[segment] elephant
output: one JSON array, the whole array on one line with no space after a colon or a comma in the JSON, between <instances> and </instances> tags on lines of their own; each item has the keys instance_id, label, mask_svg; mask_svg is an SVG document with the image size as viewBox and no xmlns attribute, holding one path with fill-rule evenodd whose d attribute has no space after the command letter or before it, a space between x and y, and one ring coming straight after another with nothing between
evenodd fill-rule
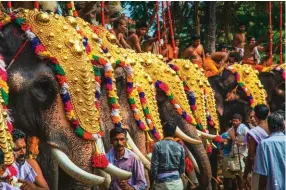
<instances>
[{"instance_id":1,"label":"elephant","mask_svg":"<svg viewBox=\"0 0 286 190\"><path fill-rule=\"evenodd\" d=\"M53 66L48 66L56 63L55 59L39 59L39 57L47 55L42 52L37 57L29 45L33 44L33 40L29 41L23 38L22 28L30 30L29 25L21 25L21 29L14 23L7 23L1 30L1 34L0 53L4 55L8 70L8 84L10 88L9 101L9 108L14 119L14 126L24 131L30 136L37 136L40 140L40 152L38 160L45 176L51 189L88 189L93 185L98 185L106 179L92 174L91 162L90 158L94 152L95 141L91 139L83 139L86 138L96 138L85 133L80 139L71 128L71 123L67 114L66 105L63 98L63 89L59 81L64 80L57 74L63 71L58 68L56 75ZM25 17L35 29L39 23L43 25L43 29L35 30L46 47L59 59L64 62L68 60L75 64L63 65L64 69L67 73L68 81L75 86L70 88L72 98L77 94L87 93L82 97L89 95L90 91L84 91L86 83L92 86L90 89L95 93L96 89L96 82L89 77L86 81L84 77L88 75L87 71L92 71L90 63L82 49L82 45L76 41L82 38L77 35L75 30L68 26L62 17L55 15L49 15L36 11L20 10L19 17ZM116 82L118 98L122 118L121 123L129 129L131 136L135 139L135 143L144 156L147 154L146 139L146 132L137 129L137 124L134 118L128 102L128 86L125 80L124 72L119 67L116 71L115 83ZM179 128L190 136L199 139L195 129L180 118L173 107L171 108L170 102L165 95L155 96L158 103L158 110L160 117L160 125L170 118L177 118ZM197 161L200 169L199 181L201 189L206 189L210 181L210 166L204 149L202 144L192 145L190 140L186 140L186 144L193 154ZM101 90L101 97L99 100L99 107L100 113L93 112L101 122L101 127L105 133L105 146L110 147L108 140L108 132L114 125L114 120L109 114L113 112L108 103L109 95L99 82ZM104 171L123 179L130 177L129 173L115 168L109 165ZM67 36L74 39L66 42L66 37L57 38L56 34L61 33L60 26ZM55 45L50 42L59 43L52 40L56 38L65 42L68 48L64 48L60 45ZM61 51L77 58L71 60L67 57L61 54ZM54 31L50 32L46 23L53 24ZM82 74L78 75L73 69L79 67ZM73 103L78 106L83 103L80 98L82 96L77 95L79 104ZM31 37L36 38L34 34L26 32L27 37ZM97 66L100 72L104 72L100 66ZM103 77L101 81L104 83L107 79ZM21 24L21 19L15 20ZM74 76L84 76L83 79ZM47 32L45 33L44 27L47 27ZM85 107L81 111L85 113ZM40 50L34 47L35 51ZM52 18L54 22L49 22ZM81 85L77 85L78 80ZM9 20L6 16L5 21ZM70 168L71 173L67 172ZM89 63L88 67L85 62Z\"/></svg>"},{"instance_id":2,"label":"elephant","mask_svg":"<svg viewBox=\"0 0 286 190\"><path fill-rule=\"evenodd\" d=\"M285 102L285 78L284 80L283 75L285 72L285 64L284 64L273 67L270 67L271 71L264 71L260 72L258 76L265 89L267 93L267 101L269 105L271 112L274 112L280 109L281 109L281 105Z\"/></svg>"}]
</instances>

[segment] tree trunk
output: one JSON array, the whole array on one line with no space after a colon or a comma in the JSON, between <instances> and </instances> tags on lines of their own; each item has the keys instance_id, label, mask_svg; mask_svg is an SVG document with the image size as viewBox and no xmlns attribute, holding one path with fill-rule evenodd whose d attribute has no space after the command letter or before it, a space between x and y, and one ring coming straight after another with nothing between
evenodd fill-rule
<instances>
[{"instance_id":1,"label":"tree trunk","mask_svg":"<svg viewBox=\"0 0 286 190\"><path fill-rule=\"evenodd\" d=\"M207 25L206 30L206 43L205 49L207 49L211 51L211 52L215 52L215 48L216 34L216 2L214 1L211 2L207 1L205 3L205 13Z\"/></svg>"},{"instance_id":2,"label":"tree trunk","mask_svg":"<svg viewBox=\"0 0 286 190\"><path fill-rule=\"evenodd\" d=\"M200 34L200 24L199 9L199 1L195 1L194 4L194 10L195 8L194 15L195 13L194 17L195 21L194 20L196 31L196 32L199 36Z\"/></svg>"}]
</instances>

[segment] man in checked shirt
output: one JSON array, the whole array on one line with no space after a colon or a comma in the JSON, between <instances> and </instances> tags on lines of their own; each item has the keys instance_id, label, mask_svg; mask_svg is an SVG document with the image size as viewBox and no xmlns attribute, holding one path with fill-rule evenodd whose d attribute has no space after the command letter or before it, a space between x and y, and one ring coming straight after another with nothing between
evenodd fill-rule
<instances>
[{"instance_id":1,"label":"man in checked shirt","mask_svg":"<svg viewBox=\"0 0 286 190\"><path fill-rule=\"evenodd\" d=\"M150 180L151 185L153 185L153 190L183 190L184 188L183 183L181 179L181 175L185 173L185 155L183 147L178 143L174 139L176 129L177 125L173 121L169 121L163 124L164 139L154 144L151 163Z\"/></svg>"}]
</instances>

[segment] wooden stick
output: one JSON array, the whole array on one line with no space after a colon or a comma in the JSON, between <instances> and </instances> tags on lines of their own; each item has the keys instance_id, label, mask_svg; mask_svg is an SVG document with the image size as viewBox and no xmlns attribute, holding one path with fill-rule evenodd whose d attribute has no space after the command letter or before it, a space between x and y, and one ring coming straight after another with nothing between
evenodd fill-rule
<instances>
[{"instance_id":1,"label":"wooden stick","mask_svg":"<svg viewBox=\"0 0 286 190\"><path fill-rule=\"evenodd\" d=\"M101 1L101 12L102 22L102 26L105 26L104 13L104 7L105 9L104 1Z\"/></svg>"},{"instance_id":2,"label":"wooden stick","mask_svg":"<svg viewBox=\"0 0 286 190\"><path fill-rule=\"evenodd\" d=\"M162 12L163 26L164 31L166 28L166 21L165 8L165 4L163 0L162 3Z\"/></svg>"},{"instance_id":3,"label":"wooden stick","mask_svg":"<svg viewBox=\"0 0 286 190\"><path fill-rule=\"evenodd\" d=\"M38 1L34 1L34 8L38 10L39 10L39 2Z\"/></svg>"},{"instance_id":4,"label":"wooden stick","mask_svg":"<svg viewBox=\"0 0 286 190\"><path fill-rule=\"evenodd\" d=\"M161 55L162 50L161 52L161 43L160 45L161 38L160 27L159 12L157 11L156 15L157 29L157 34L159 45L159 52ZM156 5L154 5L159 7L159 3L160 2L156 1Z\"/></svg>"},{"instance_id":5,"label":"wooden stick","mask_svg":"<svg viewBox=\"0 0 286 190\"><path fill-rule=\"evenodd\" d=\"M175 45L174 34L172 22L171 15L170 6L169 1L165 2L167 3L168 17L170 29L171 35L172 45L174 53L174 58L177 58L176 46Z\"/></svg>"},{"instance_id":6,"label":"wooden stick","mask_svg":"<svg viewBox=\"0 0 286 190\"><path fill-rule=\"evenodd\" d=\"M12 5L11 1L7 1L7 11L8 13L12 13Z\"/></svg>"},{"instance_id":7,"label":"wooden stick","mask_svg":"<svg viewBox=\"0 0 286 190\"><path fill-rule=\"evenodd\" d=\"M269 50L269 54L270 60L269 58L270 64L271 66L272 64L272 12L271 14L272 10L272 2L270 1L269 1L268 5L269 3L268 9L269 7L269 27L270 37Z\"/></svg>"},{"instance_id":8,"label":"wooden stick","mask_svg":"<svg viewBox=\"0 0 286 190\"><path fill-rule=\"evenodd\" d=\"M283 4L284 3L280 2L280 64L284 63L283 62L283 52L282 54L283 50L283 46L282 43L283 45L282 34L283 20L282 16L283 10Z\"/></svg>"}]
</instances>

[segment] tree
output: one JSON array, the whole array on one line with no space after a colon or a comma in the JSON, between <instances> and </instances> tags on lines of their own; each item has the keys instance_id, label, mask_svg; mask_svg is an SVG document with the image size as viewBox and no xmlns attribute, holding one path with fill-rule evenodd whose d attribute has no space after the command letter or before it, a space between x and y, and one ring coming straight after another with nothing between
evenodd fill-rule
<instances>
[{"instance_id":1,"label":"tree","mask_svg":"<svg viewBox=\"0 0 286 190\"><path fill-rule=\"evenodd\" d=\"M215 52L216 32L216 2L214 1L208 1L206 2L205 3L205 15L206 19L205 20L207 21L206 26L206 35L205 40L206 38L205 45L205 49L207 49L211 51L211 52Z\"/></svg>"}]
</instances>

